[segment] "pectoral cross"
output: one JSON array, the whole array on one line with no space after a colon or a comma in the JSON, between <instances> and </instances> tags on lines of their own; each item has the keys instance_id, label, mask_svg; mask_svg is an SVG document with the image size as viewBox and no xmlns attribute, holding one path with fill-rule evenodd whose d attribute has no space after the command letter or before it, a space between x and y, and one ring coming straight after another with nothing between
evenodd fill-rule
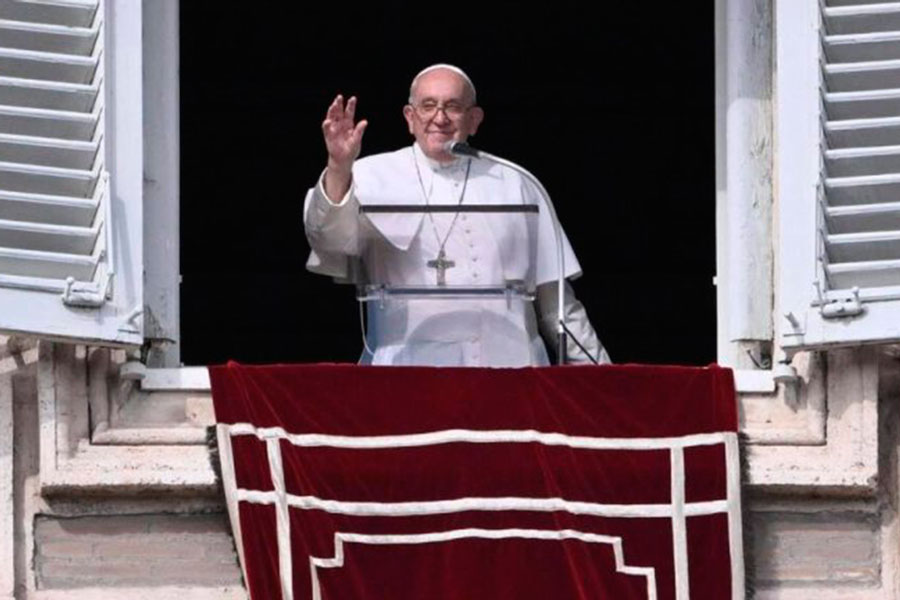
<instances>
[{"instance_id":1,"label":"pectoral cross","mask_svg":"<svg viewBox=\"0 0 900 600\"><path fill-rule=\"evenodd\" d=\"M434 268L436 271L436 284L439 286L446 286L446 270L455 266L455 261L447 260L444 249L440 249L436 259L427 261L426 265L430 268Z\"/></svg>"}]
</instances>

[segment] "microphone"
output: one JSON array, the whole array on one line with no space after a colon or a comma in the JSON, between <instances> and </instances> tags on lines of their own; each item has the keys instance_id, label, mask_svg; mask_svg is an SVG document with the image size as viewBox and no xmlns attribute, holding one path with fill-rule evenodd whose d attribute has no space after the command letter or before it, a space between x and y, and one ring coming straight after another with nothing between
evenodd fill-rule
<instances>
[{"instance_id":1,"label":"microphone","mask_svg":"<svg viewBox=\"0 0 900 600\"><path fill-rule=\"evenodd\" d=\"M546 189L534 175L519 165L489 153L478 150L463 142L451 140L443 144L443 150L451 155L464 156L481 159L506 166L516 171L532 182L536 186L548 209L556 240L557 265L558 269L557 282L557 322L558 352L557 359L559 364L566 364L567 338L571 337L576 344L588 357L593 363L597 364L597 360L590 355L581 343L570 331L566 325L565 316L565 253L563 247L563 233L554 206Z\"/></svg>"},{"instance_id":2,"label":"microphone","mask_svg":"<svg viewBox=\"0 0 900 600\"><path fill-rule=\"evenodd\" d=\"M452 141L452 140L445 143L443 147L444 151L455 156L466 156L476 158L483 158L482 152L472 147L464 142Z\"/></svg>"}]
</instances>

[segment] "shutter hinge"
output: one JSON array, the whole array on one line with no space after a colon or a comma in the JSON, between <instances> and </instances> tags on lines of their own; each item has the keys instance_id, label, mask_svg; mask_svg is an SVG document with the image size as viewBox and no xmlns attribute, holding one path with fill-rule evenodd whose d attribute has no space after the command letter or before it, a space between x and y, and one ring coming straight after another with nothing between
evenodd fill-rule
<instances>
[{"instance_id":1,"label":"shutter hinge","mask_svg":"<svg viewBox=\"0 0 900 600\"><path fill-rule=\"evenodd\" d=\"M859 292L859 287L854 287L848 292L841 292L831 291L830 298L826 298L822 292L820 282L816 281L814 284L818 295L819 310L822 317L826 319L832 319L856 317L864 313L865 309L860 299Z\"/></svg>"}]
</instances>

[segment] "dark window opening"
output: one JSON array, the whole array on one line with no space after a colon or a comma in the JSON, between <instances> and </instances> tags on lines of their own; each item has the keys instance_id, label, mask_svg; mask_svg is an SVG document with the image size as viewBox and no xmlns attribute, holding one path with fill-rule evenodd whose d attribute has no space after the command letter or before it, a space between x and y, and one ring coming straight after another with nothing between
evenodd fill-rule
<instances>
[{"instance_id":1,"label":"dark window opening","mask_svg":"<svg viewBox=\"0 0 900 600\"><path fill-rule=\"evenodd\" d=\"M685 9L680 5L604 5L600 19L552 3L534 12L515 5L497 15L438 7L380 4L337 17L327 9L267 8L243 11L213 10L203 3L181 2L181 305L182 361L190 366L234 359L250 363L356 361L362 345L354 290L304 270L308 249L302 230L302 199L325 165L320 124L327 106L337 92L359 96L359 115L369 119L362 154L392 150L411 143L401 114L412 75L433 62L451 62L464 68L475 82L487 118L472 144L523 164L541 178L551 194L585 273L574 285L614 362L705 364L715 361L715 286L714 55L712 2Z\"/></svg>"}]
</instances>

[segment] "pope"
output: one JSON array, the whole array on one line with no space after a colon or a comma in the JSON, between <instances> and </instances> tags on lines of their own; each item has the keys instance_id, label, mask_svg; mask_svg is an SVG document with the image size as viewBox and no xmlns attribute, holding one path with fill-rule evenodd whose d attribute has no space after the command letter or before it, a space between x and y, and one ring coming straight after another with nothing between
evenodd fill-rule
<instances>
[{"instance_id":1,"label":"pope","mask_svg":"<svg viewBox=\"0 0 900 600\"><path fill-rule=\"evenodd\" d=\"M478 104L474 83L459 67L438 63L419 72L412 81L403 114L414 143L397 151L360 158L367 120L356 120L357 98L338 95L328 108L321 127L329 160L318 182L307 194L304 206L306 232L312 251L306 267L313 272L345 280L357 279L361 263L364 279L399 286L473 286L514 279L528 272L537 285L535 302L506 302L494 299L421 298L368 303L368 329L361 363L387 365L479 366L526 366L550 363L543 339L556 340L557 282L556 240L549 210L539 210L535 241L513 218L501 220L489 213L460 211L459 206L489 204L544 204L536 186L511 168L485 160L455 157L447 151L448 142L464 142L477 132L486 114ZM570 335L567 351L571 362L609 362L608 356L567 280L564 313ZM360 212L361 206L393 204L442 206L440 212L393 215ZM580 276L582 270L563 232L566 280ZM527 264L531 255L536 264Z\"/></svg>"}]
</instances>

